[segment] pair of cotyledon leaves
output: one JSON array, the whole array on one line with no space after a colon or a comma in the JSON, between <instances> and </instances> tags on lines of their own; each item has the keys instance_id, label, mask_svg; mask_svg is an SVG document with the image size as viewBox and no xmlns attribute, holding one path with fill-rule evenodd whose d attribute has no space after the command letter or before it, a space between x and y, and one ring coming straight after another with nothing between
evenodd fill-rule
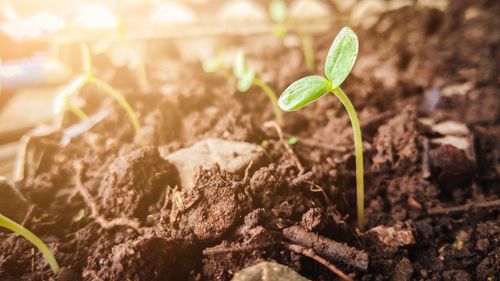
<instances>
[{"instance_id":1,"label":"pair of cotyledon leaves","mask_svg":"<svg viewBox=\"0 0 500 281\"><path fill-rule=\"evenodd\" d=\"M326 77L315 75L305 77L291 84L282 94L278 101L280 108L285 111L292 111L297 110L313 102L342 84L349 74L353 67L359 50L359 43L356 35L349 27L344 27L336 37L328 53L325 64L324 70Z\"/></svg>"}]
</instances>

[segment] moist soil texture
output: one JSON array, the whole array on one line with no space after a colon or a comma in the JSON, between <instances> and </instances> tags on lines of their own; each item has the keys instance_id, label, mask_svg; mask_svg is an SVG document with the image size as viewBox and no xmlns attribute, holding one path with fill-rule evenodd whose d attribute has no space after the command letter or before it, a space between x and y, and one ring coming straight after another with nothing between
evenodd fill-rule
<instances>
[{"instance_id":1,"label":"moist soil texture","mask_svg":"<svg viewBox=\"0 0 500 281\"><path fill-rule=\"evenodd\" d=\"M0 233L0 280L229 280L241 269L265 260L274 261L288 266L311 280L340 280L339 276L310 256L322 258L355 280L500 280L500 108L499 87L500 1L451 1L445 11L419 6L385 12L369 30L354 27L361 43L357 64L343 87L358 111L364 137L366 228L361 232L356 226L354 149L349 119L341 103L331 94L299 111L284 114L284 125L273 122L273 110L265 95L253 86L248 93L237 93L235 80L221 74L204 74L200 63L179 61L175 53L147 65L151 90L144 92L130 70L116 68L102 74L127 97L140 118L142 129L136 136L123 110L89 85L79 94L87 103L83 109L92 116L104 116L68 139L69 127L78 122L68 113L58 129L44 135L30 138L23 177L14 184L30 203L24 225L42 238L53 251L61 267L59 274L53 273L39 252L23 238L5 231ZM266 151L266 162L249 164L242 173L229 173L217 167L199 169L191 189L183 189L173 164L161 156L192 145L209 137L260 144ZM279 93L296 79L308 75L300 47L285 47L279 43L260 47L255 41L247 48L250 65ZM322 73L323 60L335 35L333 31L313 38L317 74ZM288 142L292 135L298 141Z\"/></svg>"}]
</instances>

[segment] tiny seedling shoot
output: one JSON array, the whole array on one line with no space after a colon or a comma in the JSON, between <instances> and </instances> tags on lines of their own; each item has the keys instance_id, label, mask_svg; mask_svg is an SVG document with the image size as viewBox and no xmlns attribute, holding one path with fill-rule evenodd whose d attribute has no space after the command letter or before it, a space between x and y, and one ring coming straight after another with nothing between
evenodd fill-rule
<instances>
[{"instance_id":1,"label":"tiny seedling shoot","mask_svg":"<svg viewBox=\"0 0 500 281\"><path fill-rule=\"evenodd\" d=\"M1 214L0 215L0 226L8 229L22 236L32 243L43 255L49 264L55 274L59 271L59 266L51 251L50 250L43 241L30 231L19 224Z\"/></svg>"},{"instance_id":2,"label":"tiny seedling shoot","mask_svg":"<svg viewBox=\"0 0 500 281\"><path fill-rule=\"evenodd\" d=\"M280 107L285 111L292 111L297 110L316 100L330 92L337 96L343 104L349 115L353 132L354 138L356 170L356 185L357 211L358 227L363 231L364 223L364 189L362 139L360 124L355 110L350 100L340 87L351 71L356 59L358 53L359 45L356 34L349 27L344 27L338 34L329 50L326 60L324 70L326 77L315 75L305 77L291 84L283 93L280 97L278 102Z\"/></svg>"},{"instance_id":3,"label":"tiny seedling shoot","mask_svg":"<svg viewBox=\"0 0 500 281\"><path fill-rule=\"evenodd\" d=\"M273 32L276 37L280 38L284 38L287 33L287 28L286 24L291 22L288 16L288 10L286 2L283 0L271 0L269 6L269 13L272 20L275 24L273 28ZM304 58L306 65L308 71L314 71L314 53L310 37L306 35L298 29L298 26L295 26L296 31L297 29L298 36L301 42Z\"/></svg>"},{"instance_id":4,"label":"tiny seedling shoot","mask_svg":"<svg viewBox=\"0 0 500 281\"><path fill-rule=\"evenodd\" d=\"M233 70L234 74L238 80L237 88L241 92L245 92L253 85L259 87L267 96L272 104L276 119L279 124L282 124L282 113L279 108L276 96L274 92L269 85L260 79L255 73L252 69L250 69L247 63L245 55L243 51L239 51L236 57Z\"/></svg>"},{"instance_id":5,"label":"tiny seedling shoot","mask_svg":"<svg viewBox=\"0 0 500 281\"><path fill-rule=\"evenodd\" d=\"M81 120L87 119L87 115L79 108L71 103L70 98L79 92L82 87L88 84L93 84L116 101L125 110L137 136L141 128L139 121L134 111L123 95L116 90L107 83L95 76L92 70L92 67L89 48L85 45L82 45L83 67L85 73L79 75L67 86L63 89L61 91L56 98L55 107L55 112L61 112L66 109L73 113Z\"/></svg>"},{"instance_id":6,"label":"tiny seedling shoot","mask_svg":"<svg viewBox=\"0 0 500 281\"><path fill-rule=\"evenodd\" d=\"M217 71L224 70L225 66L225 57L226 53L224 48L220 48L222 49L217 50L216 55L203 61L202 64L203 70L207 73L213 73Z\"/></svg>"}]
</instances>

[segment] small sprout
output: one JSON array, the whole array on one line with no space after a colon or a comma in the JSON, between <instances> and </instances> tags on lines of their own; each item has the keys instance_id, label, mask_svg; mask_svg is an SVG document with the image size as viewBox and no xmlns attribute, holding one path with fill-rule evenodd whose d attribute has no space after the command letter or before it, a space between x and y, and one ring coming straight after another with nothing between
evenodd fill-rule
<instances>
[{"instance_id":1,"label":"small sprout","mask_svg":"<svg viewBox=\"0 0 500 281\"><path fill-rule=\"evenodd\" d=\"M271 19L276 23L273 27L273 34L279 38L283 38L286 36L287 30L285 23L287 16L288 11L287 10L287 6L284 0L272 0L269 5L269 11Z\"/></svg>"},{"instance_id":2,"label":"small sprout","mask_svg":"<svg viewBox=\"0 0 500 281\"><path fill-rule=\"evenodd\" d=\"M93 84L96 86L116 101L125 111L134 129L136 136L139 136L140 128L140 123L134 111L123 95L116 90L107 83L95 76L92 70L92 66L90 52L86 45L81 45L84 74L79 75L67 86L61 90L56 99L54 104L56 113L62 112L66 109L73 113L82 120L84 120L88 118L86 114L79 108L73 105L70 100L72 96L76 95L80 91L82 87L88 84Z\"/></svg>"},{"instance_id":3,"label":"small sprout","mask_svg":"<svg viewBox=\"0 0 500 281\"><path fill-rule=\"evenodd\" d=\"M288 11L287 10L287 6L284 0L272 0L269 5L269 11L271 18L274 22L280 23L284 23L287 18Z\"/></svg>"},{"instance_id":4,"label":"small sprout","mask_svg":"<svg viewBox=\"0 0 500 281\"><path fill-rule=\"evenodd\" d=\"M286 35L288 31L286 25L291 23L288 17L288 10L286 2L283 0L271 0L269 6L269 12L271 20L276 24L273 27L273 34L277 37L283 39ZM315 68L314 61L314 51L312 45L311 38L299 30L296 25L298 36L301 42L303 54L307 69L312 72Z\"/></svg>"},{"instance_id":5,"label":"small sprout","mask_svg":"<svg viewBox=\"0 0 500 281\"><path fill-rule=\"evenodd\" d=\"M255 73L252 69L250 69L247 63L245 55L242 51L239 51L236 58L234 63L233 70L234 74L238 80L237 87L240 92L245 92L253 85L259 87L267 96L272 104L276 119L281 125L282 121L282 114L278 106L276 95L269 85L260 79Z\"/></svg>"},{"instance_id":6,"label":"small sprout","mask_svg":"<svg viewBox=\"0 0 500 281\"><path fill-rule=\"evenodd\" d=\"M206 73L213 73L222 70L226 67L225 62L225 49L221 49L217 52L216 56L203 61L202 65L203 69Z\"/></svg>"},{"instance_id":7,"label":"small sprout","mask_svg":"<svg viewBox=\"0 0 500 281\"><path fill-rule=\"evenodd\" d=\"M55 274L59 271L59 266L56 260L51 251L43 241L30 231L21 225L6 217L0 214L0 226L8 229L22 236L33 244L43 255L49 264Z\"/></svg>"},{"instance_id":8,"label":"small sprout","mask_svg":"<svg viewBox=\"0 0 500 281\"><path fill-rule=\"evenodd\" d=\"M287 140L288 145L292 146L296 144L298 141L297 137L293 136L291 137Z\"/></svg>"},{"instance_id":9,"label":"small sprout","mask_svg":"<svg viewBox=\"0 0 500 281\"><path fill-rule=\"evenodd\" d=\"M84 209L80 209L78 213L74 216L73 220L74 222L78 222L82 220L85 216L85 211Z\"/></svg>"},{"instance_id":10,"label":"small sprout","mask_svg":"<svg viewBox=\"0 0 500 281\"><path fill-rule=\"evenodd\" d=\"M335 39L329 51L326 59L324 72L326 77L314 75L300 79L291 84L283 93L279 99L279 106L285 111L292 111L297 110L311 103L330 92L336 95L340 100L347 111L350 118L353 131L354 138L356 170L356 183L358 226L362 231L364 227L364 187L363 164L362 138L360 124L355 109L347 96L340 87L349 74L353 67L358 53L359 43L356 35L349 27L344 27L339 33Z\"/></svg>"},{"instance_id":11,"label":"small sprout","mask_svg":"<svg viewBox=\"0 0 500 281\"><path fill-rule=\"evenodd\" d=\"M264 140L261 142L261 146L264 148L268 148L269 144L269 141L268 140Z\"/></svg>"}]
</instances>

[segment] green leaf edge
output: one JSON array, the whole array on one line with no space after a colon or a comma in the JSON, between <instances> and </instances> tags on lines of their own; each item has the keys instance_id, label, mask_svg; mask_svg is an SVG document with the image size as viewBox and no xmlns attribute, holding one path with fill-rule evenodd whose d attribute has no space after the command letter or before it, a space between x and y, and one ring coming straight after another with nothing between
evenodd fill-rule
<instances>
[{"instance_id":1,"label":"green leaf edge","mask_svg":"<svg viewBox=\"0 0 500 281\"><path fill-rule=\"evenodd\" d=\"M329 50L326 58L324 71L326 76L332 83L331 87L336 88L340 86L345 80L351 71L356 61L357 56L359 51L359 42L356 34L351 28L347 27L343 27L334 40ZM351 61L343 67L339 69L335 69L342 66L339 65L339 60L346 56L350 56ZM354 55L345 52L349 50L345 44L351 44L354 43L355 47ZM334 76L339 73L342 74L338 76Z\"/></svg>"},{"instance_id":2,"label":"green leaf edge","mask_svg":"<svg viewBox=\"0 0 500 281\"><path fill-rule=\"evenodd\" d=\"M325 78L325 77L317 75L312 75L300 79L296 81L287 87L278 100L278 104L281 109L285 111L294 111L299 109L317 100L330 91L331 87L330 81ZM300 94L295 94L298 93L306 92L306 90L310 92L308 96L300 96ZM311 87L315 87L315 90L311 91Z\"/></svg>"}]
</instances>

